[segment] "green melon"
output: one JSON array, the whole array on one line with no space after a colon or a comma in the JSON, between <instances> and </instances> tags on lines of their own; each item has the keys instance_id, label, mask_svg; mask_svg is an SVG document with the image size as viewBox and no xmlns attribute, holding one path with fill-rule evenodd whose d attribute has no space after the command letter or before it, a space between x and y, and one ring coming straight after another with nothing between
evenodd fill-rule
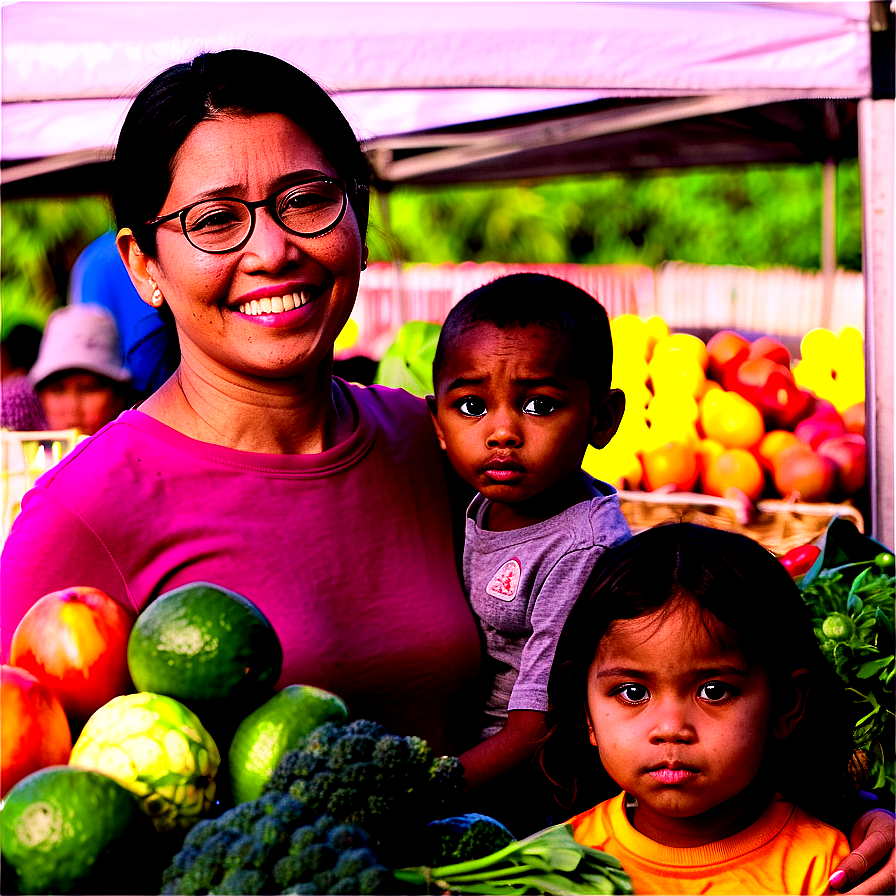
<instances>
[{"instance_id":1,"label":"green melon","mask_svg":"<svg viewBox=\"0 0 896 896\"><path fill-rule=\"evenodd\" d=\"M15 872L18 891L26 894L67 893L77 889L83 892L102 892L96 887L101 879L110 892L128 892L136 870L134 864L148 838L154 835L133 794L105 774L69 766L49 766L22 779L7 794L2 805L2 839L0 847L5 864ZM11 892L12 881L4 881L4 892Z\"/></svg>"},{"instance_id":2,"label":"green melon","mask_svg":"<svg viewBox=\"0 0 896 896\"><path fill-rule=\"evenodd\" d=\"M160 596L140 614L130 634L127 653L129 670L136 689L170 696L193 707L230 702L260 702L271 692L281 672L283 656L279 640L269 621L251 601L231 590L206 582L196 582L179 587Z\"/></svg>"}]
</instances>

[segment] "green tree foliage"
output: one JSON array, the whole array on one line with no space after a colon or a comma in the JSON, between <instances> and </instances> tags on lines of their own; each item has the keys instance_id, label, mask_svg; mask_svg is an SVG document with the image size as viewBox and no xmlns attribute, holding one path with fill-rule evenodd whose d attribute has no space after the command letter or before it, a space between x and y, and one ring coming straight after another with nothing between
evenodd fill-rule
<instances>
[{"instance_id":1,"label":"green tree foliage","mask_svg":"<svg viewBox=\"0 0 896 896\"><path fill-rule=\"evenodd\" d=\"M607 175L524 184L459 186L434 189L396 188L389 197L391 241L383 238L384 223L378 208L373 209L370 250L374 260L389 260L391 247L398 245L398 257L407 262L487 261L534 263L638 263L654 266L668 260L761 267L788 266L811 270L820 268L821 246L822 171L820 165ZM837 197L838 265L847 269L861 269L861 196L857 163L853 159L839 165Z\"/></svg>"}]
</instances>

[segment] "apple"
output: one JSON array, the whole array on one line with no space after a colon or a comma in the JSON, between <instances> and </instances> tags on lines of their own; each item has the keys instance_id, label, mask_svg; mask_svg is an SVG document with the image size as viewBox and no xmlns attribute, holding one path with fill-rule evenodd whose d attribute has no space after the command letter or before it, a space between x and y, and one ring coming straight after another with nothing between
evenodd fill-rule
<instances>
[{"instance_id":1,"label":"apple","mask_svg":"<svg viewBox=\"0 0 896 896\"><path fill-rule=\"evenodd\" d=\"M845 432L845 427L842 420L835 410L832 413L826 410L818 411L799 421L794 428L794 432L797 437L814 449L827 439Z\"/></svg>"},{"instance_id":2,"label":"apple","mask_svg":"<svg viewBox=\"0 0 896 896\"><path fill-rule=\"evenodd\" d=\"M748 351L748 359L767 358L790 369L791 361L790 352L782 342L770 336L761 336L751 342Z\"/></svg>"},{"instance_id":3,"label":"apple","mask_svg":"<svg viewBox=\"0 0 896 896\"><path fill-rule=\"evenodd\" d=\"M33 772L51 765L60 765L68 762L72 747L71 731L64 709L51 688L38 680L28 671L5 664L0 667L0 780L3 796L20 780Z\"/></svg>"},{"instance_id":4,"label":"apple","mask_svg":"<svg viewBox=\"0 0 896 896\"><path fill-rule=\"evenodd\" d=\"M790 498L795 492L801 500L807 502L820 502L828 500L836 487L837 466L831 458L820 455L806 445L794 445L781 450L774 461L773 480L776 489L782 498Z\"/></svg>"},{"instance_id":5,"label":"apple","mask_svg":"<svg viewBox=\"0 0 896 896\"><path fill-rule=\"evenodd\" d=\"M709 360L707 372L710 378L722 384L724 388L729 389L729 383L740 364L748 357L750 341L738 333L732 330L722 330L715 333L706 344Z\"/></svg>"},{"instance_id":6,"label":"apple","mask_svg":"<svg viewBox=\"0 0 896 896\"><path fill-rule=\"evenodd\" d=\"M847 432L865 436L866 420L866 412L864 402L860 402L845 408L841 416Z\"/></svg>"},{"instance_id":7,"label":"apple","mask_svg":"<svg viewBox=\"0 0 896 896\"><path fill-rule=\"evenodd\" d=\"M844 497L852 496L865 485L867 473L866 443L863 436L848 432L828 438L817 447L817 453L832 460L837 467L837 491Z\"/></svg>"},{"instance_id":8,"label":"apple","mask_svg":"<svg viewBox=\"0 0 896 896\"><path fill-rule=\"evenodd\" d=\"M798 386L789 368L768 358L754 358L743 361L734 375L732 389L753 403L761 411L767 429L793 429L797 423L814 410L815 400L813 394Z\"/></svg>"},{"instance_id":9,"label":"apple","mask_svg":"<svg viewBox=\"0 0 896 896\"><path fill-rule=\"evenodd\" d=\"M136 616L103 591L90 586L74 586L44 595L29 608L15 629L10 644L9 664L27 670L56 693L70 720L80 723L114 697L129 693L133 688L127 664L127 641Z\"/></svg>"}]
</instances>

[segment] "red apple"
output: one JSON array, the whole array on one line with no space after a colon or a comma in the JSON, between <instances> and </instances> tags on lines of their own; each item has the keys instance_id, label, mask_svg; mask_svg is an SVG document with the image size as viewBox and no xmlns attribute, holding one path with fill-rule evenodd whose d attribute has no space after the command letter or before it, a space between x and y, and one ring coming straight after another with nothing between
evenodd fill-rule
<instances>
[{"instance_id":1,"label":"red apple","mask_svg":"<svg viewBox=\"0 0 896 896\"><path fill-rule=\"evenodd\" d=\"M751 401L762 413L767 429L793 429L798 422L812 412L814 405L814 396L797 385L789 368L768 358L755 358L744 361L735 373L732 389Z\"/></svg>"},{"instance_id":2,"label":"red apple","mask_svg":"<svg viewBox=\"0 0 896 896\"><path fill-rule=\"evenodd\" d=\"M865 436L866 420L866 412L864 403L860 402L845 409L842 414L842 418L847 432Z\"/></svg>"},{"instance_id":3,"label":"red apple","mask_svg":"<svg viewBox=\"0 0 896 896\"><path fill-rule=\"evenodd\" d=\"M96 710L114 697L130 692L133 688L127 665L127 641L136 616L103 591L89 586L75 586L46 594L34 603L17 625L10 644L10 664L26 670L53 689L71 720L82 723Z\"/></svg>"},{"instance_id":4,"label":"red apple","mask_svg":"<svg viewBox=\"0 0 896 896\"><path fill-rule=\"evenodd\" d=\"M709 363L707 372L710 378L720 383L727 389L726 381L732 378L740 364L747 358L750 345L749 340L732 330L721 330L714 334L708 341L706 346L709 357Z\"/></svg>"},{"instance_id":5,"label":"red apple","mask_svg":"<svg viewBox=\"0 0 896 896\"><path fill-rule=\"evenodd\" d=\"M761 336L751 342L748 354L748 359L767 358L790 369L791 361L791 357L789 351L783 343L773 337L767 336Z\"/></svg>"},{"instance_id":6,"label":"red apple","mask_svg":"<svg viewBox=\"0 0 896 896\"><path fill-rule=\"evenodd\" d=\"M30 672L8 665L1 665L0 672L0 779L3 796L22 778L44 767L68 763L73 741L64 709L50 687L39 681Z\"/></svg>"},{"instance_id":7,"label":"red apple","mask_svg":"<svg viewBox=\"0 0 896 896\"><path fill-rule=\"evenodd\" d=\"M845 432L845 427L842 420L835 410L832 414L826 411L816 412L798 422L794 430L796 436L814 449L827 439Z\"/></svg>"},{"instance_id":8,"label":"red apple","mask_svg":"<svg viewBox=\"0 0 896 896\"><path fill-rule=\"evenodd\" d=\"M832 460L837 467L837 490L844 498L853 495L865 485L867 473L866 443L863 436L852 433L844 433L825 440L817 447L817 453Z\"/></svg>"},{"instance_id":9,"label":"red apple","mask_svg":"<svg viewBox=\"0 0 896 896\"><path fill-rule=\"evenodd\" d=\"M801 446L792 446L782 450L776 459L773 472L774 485L781 497L789 499L795 492L799 499L806 502L821 502L829 499L836 485L837 466L830 458L822 456L807 447Z\"/></svg>"}]
</instances>

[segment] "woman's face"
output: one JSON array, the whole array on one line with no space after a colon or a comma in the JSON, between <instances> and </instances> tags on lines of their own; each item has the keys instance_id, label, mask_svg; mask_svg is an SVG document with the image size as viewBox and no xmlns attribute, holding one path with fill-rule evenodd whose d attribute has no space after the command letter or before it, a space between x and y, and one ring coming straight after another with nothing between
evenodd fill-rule
<instances>
[{"instance_id":1,"label":"woman's face","mask_svg":"<svg viewBox=\"0 0 896 896\"><path fill-rule=\"evenodd\" d=\"M256 378L285 378L302 373L329 359L333 344L349 317L356 297L362 260L366 251L350 204L339 224L327 234L313 238L300 237L283 230L267 208L258 208L252 237L238 250L222 254L208 254L192 246L183 234L179 219L157 226L156 254L145 267L159 288L175 319L184 360L228 378L234 374ZM202 122L193 129L175 157L171 187L158 216L163 216L200 200L226 196L251 201L267 198L296 182L317 176L339 176L308 134L288 118L275 112L245 116L229 116ZM300 296L303 306L288 300L284 310L282 297ZM252 310L272 308L261 314L245 313L253 302Z\"/></svg>"}]
</instances>

